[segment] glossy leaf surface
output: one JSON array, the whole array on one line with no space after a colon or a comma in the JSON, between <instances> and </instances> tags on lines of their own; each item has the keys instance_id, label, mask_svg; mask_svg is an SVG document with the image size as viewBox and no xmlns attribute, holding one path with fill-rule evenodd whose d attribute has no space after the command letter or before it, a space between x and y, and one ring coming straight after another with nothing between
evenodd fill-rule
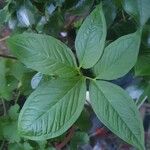
<instances>
[{"instance_id":1,"label":"glossy leaf surface","mask_svg":"<svg viewBox=\"0 0 150 150\"><path fill-rule=\"evenodd\" d=\"M22 62L28 67L44 74L66 77L74 76L77 72L75 68L76 66L75 58L74 58L73 54L69 48L64 44L58 40L50 36L38 34L32 34L26 33L24 34L16 35L8 39L7 43L13 54Z\"/></svg>"},{"instance_id":2,"label":"glossy leaf surface","mask_svg":"<svg viewBox=\"0 0 150 150\"><path fill-rule=\"evenodd\" d=\"M135 33L123 36L118 39L107 46L104 51L103 55L96 65L95 64L93 71L94 69L95 76L99 79L112 80L121 77L130 71L131 69L135 64L136 63L139 50L140 42L140 34L137 30Z\"/></svg>"},{"instance_id":3,"label":"glossy leaf surface","mask_svg":"<svg viewBox=\"0 0 150 150\"><path fill-rule=\"evenodd\" d=\"M119 136L123 140L141 150L144 150L144 132L141 118L136 106L133 101L128 95L125 91L118 86L108 82L104 81L95 81L97 82L92 82L90 85L90 97L92 106L99 119L114 133Z\"/></svg>"},{"instance_id":4,"label":"glossy leaf surface","mask_svg":"<svg viewBox=\"0 0 150 150\"><path fill-rule=\"evenodd\" d=\"M84 68L90 68L97 62L101 55L102 54L105 42L106 34L106 24L102 8L102 6L98 5L85 20L81 26L78 32L75 43L76 50L80 65L81 66Z\"/></svg>"},{"instance_id":5,"label":"glossy leaf surface","mask_svg":"<svg viewBox=\"0 0 150 150\"><path fill-rule=\"evenodd\" d=\"M56 137L62 134L76 121L80 114L83 108L85 100L85 93L86 89L85 84L85 80L81 77L76 77L78 78L68 79L62 79L52 80L40 86L30 95L22 109L19 118L18 129L21 135L30 139L35 140L43 140Z\"/></svg>"}]
</instances>

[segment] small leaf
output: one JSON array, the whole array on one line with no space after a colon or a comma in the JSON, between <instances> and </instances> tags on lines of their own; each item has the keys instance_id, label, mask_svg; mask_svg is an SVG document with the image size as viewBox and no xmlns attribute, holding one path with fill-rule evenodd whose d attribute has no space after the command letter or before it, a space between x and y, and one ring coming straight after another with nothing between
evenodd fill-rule
<instances>
[{"instance_id":1,"label":"small leaf","mask_svg":"<svg viewBox=\"0 0 150 150\"><path fill-rule=\"evenodd\" d=\"M71 140L70 145L70 149L75 150L79 149L79 146L84 145L82 144L87 144L89 141L89 137L87 133L85 132L76 132L72 139Z\"/></svg>"},{"instance_id":2,"label":"small leaf","mask_svg":"<svg viewBox=\"0 0 150 150\"><path fill-rule=\"evenodd\" d=\"M77 74L76 67L75 69L76 65L75 59L72 52L71 51L67 46L58 40L50 36L38 34L32 34L26 33L24 34L16 35L8 39L7 43L13 54L19 58L21 62L22 62L28 67L44 74L53 75L59 75L64 77L73 76Z\"/></svg>"},{"instance_id":3,"label":"small leaf","mask_svg":"<svg viewBox=\"0 0 150 150\"><path fill-rule=\"evenodd\" d=\"M75 4L75 5L68 10L68 13L76 15L80 15L79 16L84 14L90 11L91 8L93 4L93 0L75 0ZM74 4L74 2L71 1L72 4ZM68 2L66 2L66 5L68 5Z\"/></svg>"},{"instance_id":4,"label":"small leaf","mask_svg":"<svg viewBox=\"0 0 150 150\"><path fill-rule=\"evenodd\" d=\"M139 50L140 42L140 35L139 31L135 32L135 33L123 36L113 42L105 48L104 52L102 57L94 67L94 69L93 69L95 74L98 79L112 80L121 77L130 71L131 69L135 64L136 63Z\"/></svg>"},{"instance_id":5,"label":"small leaf","mask_svg":"<svg viewBox=\"0 0 150 150\"><path fill-rule=\"evenodd\" d=\"M11 143L20 142L21 138L18 133L17 128L17 122L11 121L10 123L8 120L7 124L4 124L3 129L3 134L4 138L8 140L10 144Z\"/></svg>"},{"instance_id":6,"label":"small leaf","mask_svg":"<svg viewBox=\"0 0 150 150\"><path fill-rule=\"evenodd\" d=\"M97 82L92 82L90 85L90 97L92 106L96 114L101 121L114 133L122 139L128 143L135 146L137 148L141 150L144 150L144 132L141 118L136 106L132 99L131 99L125 91L118 86L108 82L104 81L95 81Z\"/></svg>"},{"instance_id":7,"label":"small leaf","mask_svg":"<svg viewBox=\"0 0 150 150\"><path fill-rule=\"evenodd\" d=\"M123 6L126 12L131 15L137 20L138 20L138 23L139 21L141 25L144 25L150 17L150 1L148 0L123 0Z\"/></svg>"},{"instance_id":8,"label":"small leaf","mask_svg":"<svg viewBox=\"0 0 150 150\"><path fill-rule=\"evenodd\" d=\"M81 67L86 68L90 68L97 62L101 55L102 54L105 42L106 34L106 24L102 8L101 4L100 6L97 6L92 12L85 20L79 30L75 41L75 45L79 62Z\"/></svg>"},{"instance_id":9,"label":"small leaf","mask_svg":"<svg viewBox=\"0 0 150 150\"><path fill-rule=\"evenodd\" d=\"M117 10L115 5L113 1L111 0L107 0L103 2L103 8L104 12L107 25L107 27L108 29L113 22L117 14Z\"/></svg>"},{"instance_id":10,"label":"small leaf","mask_svg":"<svg viewBox=\"0 0 150 150\"><path fill-rule=\"evenodd\" d=\"M10 90L9 89L7 85L6 73L7 71L6 64L6 60L5 60L2 58L0 58L0 98L5 98L3 99L9 100L11 96Z\"/></svg>"},{"instance_id":11,"label":"small leaf","mask_svg":"<svg viewBox=\"0 0 150 150\"><path fill-rule=\"evenodd\" d=\"M31 85L32 89L36 89L41 81L43 77L43 73L42 75L39 71L38 73L36 73L33 77L31 81Z\"/></svg>"},{"instance_id":12,"label":"small leaf","mask_svg":"<svg viewBox=\"0 0 150 150\"><path fill-rule=\"evenodd\" d=\"M149 76L150 74L150 54L145 54L140 56L139 56L138 60L135 66L135 75L138 76Z\"/></svg>"},{"instance_id":13,"label":"small leaf","mask_svg":"<svg viewBox=\"0 0 150 150\"><path fill-rule=\"evenodd\" d=\"M85 81L83 78L79 77L78 78L66 79L62 79L52 80L40 86L30 95L22 109L19 118L18 129L21 135L29 139L36 140L43 140L56 137L64 133L77 119L81 113L82 110L84 105L85 99L85 93L86 89L85 85Z\"/></svg>"},{"instance_id":14,"label":"small leaf","mask_svg":"<svg viewBox=\"0 0 150 150\"><path fill-rule=\"evenodd\" d=\"M11 119L12 120L17 120L17 119L19 115L18 111L19 113L19 105L18 104L14 104L16 105L11 106L8 112L9 116Z\"/></svg>"}]
</instances>

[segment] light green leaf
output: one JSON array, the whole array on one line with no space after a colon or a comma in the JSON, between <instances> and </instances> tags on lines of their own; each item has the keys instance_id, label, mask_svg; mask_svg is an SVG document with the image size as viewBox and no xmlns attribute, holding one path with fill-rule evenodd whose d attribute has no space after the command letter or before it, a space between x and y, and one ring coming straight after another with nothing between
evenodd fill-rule
<instances>
[{"instance_id":1,"label":"light green leaf","mask_svg":"<svg viewBox=\"0 0 150 150\"><path fill-rule=\"evenodd\" d=\"M82 110L84 105L85 99L86 86L85 81L86 80L81 77L76 77L78 78L66 79L62 79L52 80L40 86L30 95L22 109L19 118L18 129L21 135L29 139L36 140L43 140L56 137L64 133L77 119L81 113Z\"/></svg>"},{"instance_id":2,"label":"light green leaf","mask_svg":"<svg viewBox=\"0 0 150 150\"><path fill-rule=\"evenodd\" d=\"M102 8L101 4L100 6L97 6L92 12L85 20L79 30L75 41L75 45L79 62L81 67L86 68L90 68L97 62L101 55L102 54L105 42L106 34L106 24Z\"/></svg>"},{"instance_id":3,"label":"light green leaf","mask_svg":"<svg viewBox=\"0 0 150 150\"><path fill-rule=\"evenodd\" d=\"M22 62L28 67L44 74L61 76L64 77L73 76L78 73L77 72L75 66L76 68L76 63L73 54L69 48L64 44L58 40L50 36L38 34L25 33L25 34L16 35L12 37L7 40L8 46L11 50L14 55L18 57L18 59Z\"/></svg>"},{"instance_id":4,"label":"light green leaf","mask_svg":"<svg viewBox=\"0 0 150 150\"><path fill-rule=\"evenodd\" d=\"M43 73L42 75L39 71L38 73L36 73L33 77L31 81L31 85L32 89L36 89L39 85L43 77Z\"/></svg>"},{"instance_id":5,"label":"light green leaf","mask_svg":"<svg viewBox=\"0 0 150 150\"><path fill-rule=\"evenodd\" d=\"M137 20L138 20L138 23L139 21L141 25L144 25L150 17L150 0L124 0L123 2L123 6L126 12L131 15Z\"/></svg>"},{"instance_id":6,"label":"light green leaf","mask_svg":"<svg viewBox=\"0 0 150 150\"><path fill-rule=\"evenodd\" d=\"M149 76L150 74L150 54L145 54L140 56L139 56L138 60L135 66L135 75L138 76Z\"/></svg>"},{"instance_id":7,"label":"light green leaf","mask_svg":"<svg viewBox=\"0 0 150 150\"><path fill-rule=\"evenodd\" d=\"M102 79L111 80L121 77L130 71L131 69L135 64L136 63L139 50L140 42L140 34L138 30L137 32L123 36L118 39L107 46L105 49L102 57L94 67L93 69L95 74L98 79Z\"/></svg>"},{"instance_id":8,"label":"light green leaf","mask_svg":"<svg viewBox=\"0 0 150 150\"><path fill-rule=\"evenodd\" d=\"M144 132L141 118L136 106L132 99L131 99L125 91L118 86L108 82L104 81L95 81L97 82L92 82L90 85L90 97L92 106L96 114L101 121L114 133L129 144L133 145L140 150L144 150Z\"/></svg>"}]
</instances>

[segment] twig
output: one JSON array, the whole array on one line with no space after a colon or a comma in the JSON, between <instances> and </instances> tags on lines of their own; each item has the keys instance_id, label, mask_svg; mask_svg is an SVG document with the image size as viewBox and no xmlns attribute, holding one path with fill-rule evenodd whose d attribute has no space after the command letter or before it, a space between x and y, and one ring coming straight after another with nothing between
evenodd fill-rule
<instances>
[{"instance_id":1,"label":"twig","mask_svg":"<svg viewBox=\"0 0 150 150\"><path fill-rule=\"evenodd\" d=\"M141 107L147 98L147 96L146 96L140 101L141 102L136 105L138 105L138 109Z\"/></svg>"},{"instance_id":2,"label":"twig","mask_svg":"<svg viewBox=\"0 0 150 150\"><path fill-rule=\"evenodd\" d=\"M3 98L1 98L1 99L3 106L3 114L5 117L6 113L6 108L5 103Z\"/></svg>"},{"instance_id":3,"label":"twig","mask_svg":"<svg viewBox=\"0 0 150 150\"><path fill-rule=\"evenodd\" d=\"M55 146L57 150L61 150L71 139L73 136L75 132L76 128L74 125L69 131L69 133L60 144L56 145Z\"/></svg>"},{"instance_id":4,"label":"twig","mask_svg":"<svg viewBox=\"0 0 150 150\"><path fill-rule=\"evenodd\" d=\"M123 21L126 21L126 18L124 14L124 13L123 9L122 12Z\"/></svg>"},{"instance_id":5,"label":"twig","mask_svg":"<svg viewBox=\"0 0 150 150\"><path fill-rule=\"evenodd\" d=\"M13 56L11 56L0 54L0 57L11 59L17 60L17 58Z\"/></svg>"},{"instance_id":6,"label":"twig","mask_svg":"<svg viewBox=\"0 0 150 150\"><path fill-rule=\"evenodd\" d=\"M19 91L15 100L15 104L17 104L18 101L20 96L20 91Z\"/></svg>"},{"instance_id":7,"label":"twig","mask_svg":"<svg viewBox=\"0 0 150 150\"><path fill-rule=\"evenodd\" d=\"M9 38L11 36L7 36L5 37L0 39L0 43L1 42Z\"/></svg>"}]
</instances>

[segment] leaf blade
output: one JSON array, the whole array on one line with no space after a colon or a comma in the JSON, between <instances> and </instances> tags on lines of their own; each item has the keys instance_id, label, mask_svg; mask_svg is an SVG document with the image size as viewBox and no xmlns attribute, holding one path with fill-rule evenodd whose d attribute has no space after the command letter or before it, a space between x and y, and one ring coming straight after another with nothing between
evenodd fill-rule
<instances>
[{"instance_id":1,"label":"leaf blade","mask_svg":"<svg viewBox=\"0 0 150 150\"><path fill-rule=\"evenodd\" d=\"M143 26L147 21L150 17L150 10L149 12L150 6L150 1L148 0L124 0L123 2L123 6L125 10L128 14L133 16L136 20L139 20L137 21L141 23L139 24Z\"/></svg>"},{"instance_id":2,"label":"leaf blade","mask_svg":"<svg viewBox=\"0 0 150 150\"><path fill-rule=\"evenodd\" d=\"M102 54L105 42L106 34L106 23L102 8L101 4L100 6L97 6L92 12L85 20L81 26L78 32L75 42L75 46L77 54L79 61L81 67L86 68L90 68L97 62L101 55Z\"/></svg>"},{"instance_id":3,"label":"leaf blade","mask_svg":"<svg viewBox=\"0 0 150 150\"><path fill-rule=\"evenodd\" d=\"M53 80L38 87L28 99L23 108L20 114L19 118L18 129L21 135L27 138L34 140L42 140L50 138L56 137L62 134L76 121L80 114L82 110L84 105L85 91L86 90L85 83L85 79L81 78L77 77L79 78L69 79L63 79ZM45 94L45 99L44 97Z\"/></svg>"},{"instance_id":4,"label":"leaf blade","mask_svg":"<svg viewBox=\"0 0 150 150\"><path fill-rule=\"evenodd\" d=\"M72 52L71 51L67 46L58 40L50 36L45 35L24 33L24 34L17 35L12 37L7 40L8 46L11 50L14 55L18 57L18 59L28 67L32 69L40 72L44 74L60 76L73 76L77 73L76 68L76 64L75 59Z\"/></svg>"},{"instance_id":5,"label":"leaf blade","mask_svg":"<svg viewBox=\"0 0 150 150\"><path fill-rule=\"evenodd\" d=\"M104 81L96 81L95 83L91 83L90 86L90 93L91 103L94 110L100 120L113 132L122 139L128 143L142 150L144 150L144 131L141 119L138 111L136 106L126 92L118 86L108 82Z\"/></svg>"},{"instance_id":6,"label":"leaf blade","mask_svg":"<svg viewBox=\"0 0 150 150\"><path fill-rule=\"evenodd\" d=\"M98 79L111 80L116 79L123 76L124 75L129 72L136 62L137 60L139 50L140 42L140 34L138 30L137 32L123 36L118 39L110 44L106 47L103 54L101 58L94 67L93 69L94 73Z\"/></svg>"}]
</instances>

